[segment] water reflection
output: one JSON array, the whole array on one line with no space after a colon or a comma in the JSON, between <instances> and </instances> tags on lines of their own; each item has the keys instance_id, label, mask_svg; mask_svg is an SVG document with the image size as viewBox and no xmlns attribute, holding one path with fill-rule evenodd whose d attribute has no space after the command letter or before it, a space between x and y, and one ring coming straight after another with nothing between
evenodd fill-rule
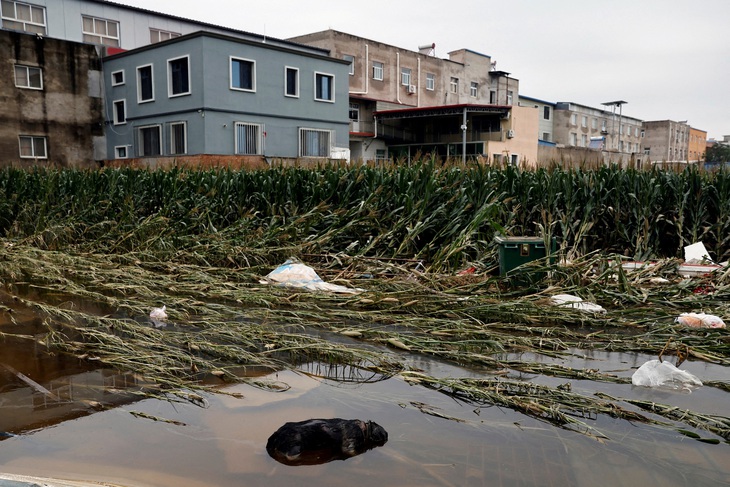
<instances>
[{"instance_id":1,"label":"water reflection","mask_svg":"<svg viewBox=\"0 0 730 487\"><path fill-rule=\"evenodd\" d=\"M388 439L388 435L384 428L371 421L334 419L314 419L298 422L288 422L278 429L267 441L266 449L270 456L281 463L292 466L305 465L316 465L325 463L335 460L344 460L363 453L373 448L384 445Z\"/></svg>"}]
</instances>

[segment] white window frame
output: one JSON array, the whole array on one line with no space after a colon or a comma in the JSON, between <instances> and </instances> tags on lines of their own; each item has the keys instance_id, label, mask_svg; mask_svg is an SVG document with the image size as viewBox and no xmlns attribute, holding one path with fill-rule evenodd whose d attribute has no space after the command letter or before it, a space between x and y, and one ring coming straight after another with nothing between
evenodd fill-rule
<instances>
[{"instance_id":1,"label":"white window frame","mask_svg":"<svg viewBox=\"0 0 730 487\"><path fill-rule=\"evenodd\" d=\"M263 142L264 144L263 136L264 128L262 124L246 122L235 122L234 127L234 134L235 144L234 153L237 155L263 155L264 151ZM241 152L241 145L239 135L239 129L246 126L247 130L253 130L255 138L256 151L252 152Z\"/></svg>"},{"instance_id":2,"label":"white window frame","mask_svg":"<svg viewBox=\"0 0 730 487\"><path fill-rule=\"evenodd\" d=\"M172 58L167 60L168 93L168 97L170 98L189 95L191 94L192 86L191 87L192 82L191 75L192 72L190 60L190 55L178 56L180 57ZM174 61L178 61L186 58L187 62L187 91L177 93L173 93L173 80L172 65L171 65Z\"/></svg>"},{"instance_id":3,"label":"white window frame","mask_svg":"<svg viewBox=\"0 0 730 487\"><path fill-rule=\"evenodd\" d=\"M19 152L20 158L27 159L48 159L48 141L46 136L20 135L18 141L19 139ZM31 155L23 155L22 144L23 139L30 139ZM43 154L41 155L36 154L36 141L43 141Z\"/></svg>"},{"instance_id":4,"label":"white window frame","mask_svg":"<svg viewBox=\"0 0 730 487\"><path fill-rule=\"evenodd\" d=\"M298 150L299 157L323 158L330 158L332 150L332 141L333 133L329 130L299 127ZM319 154L315 155L305 154L304 140L305 134L314 134L312 133L327 134L327 142L326 155Z\"/></svg>"},{"instance_id":5,"label":"white window frame","mask_svg":"<svg viewBox=\"0 0 730 487\"><path fill-rule=\"evenodd\" d=\"M478 88L479 86L477 82L471 82L470 85L470 96L474 98L478 97Z\"/></svg>"},{"instance_id":6,"label":"white window frame","mask_svg":"<svg viewBox=\"0 0 730 487\"><path fill-rule=\"evenodd\" d=\"M187 121L177 121L175 122L170 122L168 126L169 130L169 155L183 155L188 153L188 142ZM175 152L175 144L174 127L181 126L183 127L183 152Z\"/></svg>"},{"instance_id":7,"label":"white window frame","mask_svg":"<svg viewBox=\"0 0 730 487\"><path fill-rule=\"evenodd\" d=\"M150 43L153 44L161 42L175 38L181 36L181 34L176 32L168 31L161 29L150 27Z\"/></svg>"},{"instance_id":8,"label":"white window frame","mask_svg":"<svg viewBox=\"0 0 730 487\"><path fill-rule=\"evenodd\" d=\"M405 86L409 86L411 83L411 78L412 72L411 68L403 67L401 69L401 85Z\"/></svg>"},{"instance_id":9,"label":"white window frame","mask_svg":"<svg viewBox=\"0 0 730 487\"><path fill-rule=\"evenodd\" d=\"M334 103L335 101L335 75L330 73L314 71L314 97L315 101ZM317 97L318 81L318 77L325 77L331 79L330 83L331 98L321 98Z\"/></svg>"},{"instance_id":10,"label":"white window frame","mask_svg":"<svg viewBox=\"0 0 730 487\"><path fill-rule=\"evenodd\" d=\"M139 104L151 102L155 102L154 76L154 69L153 64L147 64L136 67L137 88L137 100ZM151 95L150 99L142 99L142 87L140 73L141 75L141 70L149 67L150 71Z\"/></svg>"},{"instance_id":11,"label":"white window frame","mask_svg":"<svg viewBox=\"0 0 730 487\"><path fill-rule=\"evenodd\" d=\"M459 79L455 77L451 77L450 80L450 92L454 94L458 94L459 86Z\"/></svg>"},{"instance_id":12,"label":"white window frame","mask_svg":"<svg viewBox=\"0 0 730 487\"><path fill-rule=\"evenodd\" d=\"M581 117L581 127L586 128L587 128L588 124L588 119L585 115Z\"/></svg>"},{"instance_id":13,"label":"white window frame","mask_svg":"<svg viewBox=\"0 0 730 487\"><path fill-rule=\"evenodd\" d=\"M284 66L284 96L292 98L300 98L300 72L299 68L290 66ZM287 92L288 84L288 74L290 70L296 72L295 89L295 94L290 94Z\"/></svg>"},{"instance_id":14,"label":"white window frame","mask_svg":"<svg viewBox=\"0 0 730 487\"><path fill-rule=\"evenodd\" d=\"M149 124L135 127L135 139L137 147L136 153L138 157L155 157L163 155L163 140L162 124ZM143 154L144 145L141 138L143 129L148 129L151 128L156 128L158 132L159 136L159 145L157 154L153 154L147 155Z\"/></svg>"},{"instance_id":15,"label":"white window frame","mask_svg":"<svg viewBox=\"0 0 730 487\"><path fill-rule=\"evenodd\" d=\"M13 5L13 11L12 16L0 12L1 21L0 26L5 29L14 30L20 30L25 32L46 35L47 31L47 21L46 8L43 6L30 4L25 2L21 2L12 0L7 0L8 3ZM31 20L23 20L18 17L18 6L28 7L31 16ZM34 20L34 12L42 12L42 21ZM14 29L16 23L21 29Z\"/></svg>"},{"instance_id":16,"label":"white window frame","mask_svg":"<svg viewBox=\"0 0 730 487\"><path fill-rule=\"evenodd\" d=\"M252 59L243 58L234 56L229 56L229 86L231 90L247 92L256 92L257 84L256 65L256 61ZM251 89L247 88L237 87L233 85L233 62L235 61L251 63Z\"/></svg>"},{"instance_id":17,"label":"white window frame","mask_svg":"<svg viewBox=\"0 0 730 487\"><path fill-rule=\"evenodd\" d=\"M384 78L384 63L382 62L377 61L373 61L372 70L372 77L374 80L378 80L382 81Z\"/></svg>"},{"instance_id":18,"label":"white window frame","mask_svg":"<svg viewBox=\"0 0 730 487\"><path fill-rule=\"evenodd\" d=\"M125 83L125 72L122 68L122 70L113 71L111 74L111 85L113 86L117 86L124 85ZM121 81L117 81L115 75L119 75L120 74L121 76Z\"/></svg>"},{"instance_id":19,"label":"white window frame","mask_svg":"<svg viewBox=\"0 0 730 487\"><path fill-rule=\"evenodd\" d=\"M350 102L349 105L349 109L348 113L349 119L352 122L359 122L360 120L360 104L356 102ZM351 116L353 112L357 113L356 119Z\"/></svg>"},{"instance_id":20,"label":"white window frame","mask_svg":"<svg viewBox=\"0 0 730 487\"><path fill-rule=\"evenodd\" d=\"M126 99L119 99L113 101L112 105L113 117L113 125L123 125L127 123L126 120L127 109L126 104ZM118 117L117 106L118 102L122 104L124 112L124 120L119 120Z\"/></svg>"},{"instance_id":21,"label":"white window frame","mask_svg":"<svg viewBox=\"0 0 730 487\"><path fill-rule=\"evenodd\" d=\"M435 89L435 74L433 73L426 73L426 90L429 91L434 91Z\"/></svg>"},{"instance_id":22,"label":"white window frame","mask_svg":"<svg viewBox=\"0 0 730 487\"><path fill-rule=\"evenodd\" d=\"M573 126L577 126L577 115L576 113L572 113L570 117L570 124Z\"/></svg>"},{"instance_id":23,"label":"white window frame","mask_svg":"<svg viewBox=\"0 0 730 487\"><path fill-rule=\"evenodd\" d=\"M343 55L344 60L350 61L349 68L349 74L350 76L354 76L355 72L355 56L347 54Z\"/></svg>"},{"instance_id":24,"label":"white window frame","mask_svg":"<svg viewBox=\"0 0 730 487\"><path fill-rule=\"evenodd\" d=\"M125 159L129 158L129 153L128 146L126 145L123 145L119 146L115 146L114 149L114 153L115 159ZM122 153L123 150L123 155Z\"/></svg>"},{"instance_id":25,"label":"white window frame","mask_svg":"<svg viewBox=\"0 0 730 487\"><path fill-rule=\"evenodd\" d=\"M17 64L14 66L14 70L15 86L19 88L37 90L43 90L43 71L40 67ZM38 72L40 79L40 86L33 86L31 83L31 70ZM26 84L19 84L18 82L17 69L25 70L26 77Z\"/></svg>"},{"instance_id":26,"label":"white window frame","mask_svg":"<svg viewBox=\"0 0 730 487\"><path fill-rule=\"evenodd\" d=\"M508 90L507 93L507 105L511 105L510 106L513 104L513 100L514 94L512 90Z\"/></svg>"},{"instance_id":27,"label":"white window frame","mask_svg":"<svg viewBox=\"0 0 730 487\"><path fill-rule=\"evenodd\" d=\"M83 42L108 46L119 47L121 46L120 35L120 25L119 21L88 15L82 15L82 36ZM89 19L92 21L93 31L86 31L84 25L84 19ZM110 23L116 25L116 36L110 35L109 32L109 27ZM105 33L97 32L97 22L104 23ZM85 36L99 38L99 42L92 41Z\"/></svg>"}]
</instances>

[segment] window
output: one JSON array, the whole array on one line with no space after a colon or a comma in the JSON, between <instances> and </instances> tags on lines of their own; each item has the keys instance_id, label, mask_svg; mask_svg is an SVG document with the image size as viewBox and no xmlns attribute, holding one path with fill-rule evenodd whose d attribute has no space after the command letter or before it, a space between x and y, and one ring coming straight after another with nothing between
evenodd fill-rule
<instances>
[{"instance_id":1,"label":"window","mask_svg":"<svg viewBox=\"0 0 730 487\"><path fill-rule=\"evenodd\" d=\"M190 94L189 58L189 56L168 60L168 96L171 97Z\"/></svg>"},{"instance_id":2,"label":"window","mask_svg":"<svg viewBox=\"0 0 730 487\"><path fill-rule=\"evenodd\" d=\"M507 105L512 105L513 103L513 91L509 90L507 92Z\"/></svg>"},{"instance_id":3,"label":"window","mask_svg":"<svg viewBox=\"0 0 730 487\"><path fill-rule=\"evenodd\" d=\"M431 91L435 90L435 74L431 73L427 73L426 76L426 90Z\"/></svg>"},{"instance_id":4,"label":"window","mask_svg":"<svg viewBox=\"0 0 730 487\"><path fill-rule=\"evenodd\" d=\"M592 130L596 130L597 128L597 119L593 118L591 120L591 126Z\"/></svg>"},{"instance_id":5,"label":"window","mask_svg":"<svg viewBox=\"0 0 730 487\"><path fill-rule=\"evenodd\" d=\"M546 120L550 120L550 107L548 106L544 106L543 109L543 119Z\"/></svg>"},{"instance_id":6,"label":"window","mask_svg":"<svg viewBox=\"0 0 730 487\"><path fill-rule=\"evenodd\" d=\"M113 86L117 86L122 85L125 83L124 76L124 70L120 70L111 73L112 85Z\"/></svg>"},{"instance_id":7,"label":"window","mask_svg":"<svg viewBox=\"0 0 730 487\"><path fill-rule=\"evenodd\" d=\"M581 119L581 125L583 128L587 128L587 118L586 116L582 116Z\"/></svg>"},{"instance_id":8,"label":"window","mask_svg":"<svg viewBox=\"0 0 730 487\"><path fill-rule=\"evenodd\" d=\"M570 118L570 124L574 126L577 125L577 114L573 113Z\"/></svg>"},{"instance_id":9,"label":"window","mask_svg":"<svg viewBox=\"0 0 730 487\"><path fill-rule=\"evenodd\" d=\"M299 139L300 143L299 150L300 157L330 157L330 142L331 132L327 130L320 130L300 128Z\"/></svg>"},{"instance_id":10,"label":"window","mask_svg":"<svg viewBox=\"0 0 730 487\"><path fill-rule=\"evenodd\" d=\"M138 147L137 154L139 156L155 156L160 155L162 151L161 140L161 125L152 125L148 126L137 127L137 143Z\"/></svg>"},{"instance_id":11,"label":"window","mask_svg":"<svg viewBox=\"0 0 730 487\"><path fill-rule=\"evenodd\" d=\"M643 128L640 132L640 137L642 137L642 139L645 135L645 131Z\"/></svg>"},{"instance_id":12,"label":"window","mask_svg":"<svg viewBox=\"0 0 730 487\"><path fill-rule=\"evenodd\" d=\"M261 125L249 123L236 122L235 126L236 130L235 135L235 150L236 154L247 155L259 155L263 153L262 151L261 134L262 134Z\"/></svg>"},{"instance_id":13,"label":"window","mask_svg":"<svg viewBox=\"0 0 730 487\"><path fill-rule=\"evenodd\" d=\"M315 73L315 100L322 101L329 101L334 102L334 76L329 74L321 73Z\"/></svg>"},{"instance_id":14,"label":"window","mask_svg":"<svg viewBox=\"0 0 730 487\"><path fill-rule=\"evenodd\" d=\"M187 154L187 149L186 122L174 122L169 124L170 130L170 155Z\"/></svg>"},{"instance_id":15,"label":"window","mask_svg":"<svg viewBox=\"0 0 730 487\"><path fill-rule=\"evenodd\" d=\"M496 91L490 91L490 99L489 103L492 104L496 104L497 102L497 95Z\"/></svg>"},{"instance_id":16,"label":"window","mask_svg":"<svg viewBox=\"0 0 730 487\"><path fill-rule=\"evenodd\" d=\"M153 44L172 39L173 38L180 37L180 33L171 32L157 29L153 28L150 28L150 43Z\"/></svg>"},{"instance_id":17,"label":"window","mask_svg":"<svg viewBox=\"0 0 730 487\"><path fill-rule=\"evenodd\" d=\"M82 16L82 22L83 42L120 47L119 30L119 23L115 21L87 16Z\"/></svg>"},{"instance_id":18,"label":"window","mask_svg":"<svg viewBox=\"0 0 730 487\"><path fill-rule=\"evenodd\" d=\"M570 133L570 145L573 146L577 146L577 134L575 133Z\"/></svg>"},{"instance_id":19,"label":"window","mask_svg":"<svg viewBox=\"0 0 730 487\"><path fill-rule=\"evenodd\" d=\"M294 97L299 97L299 69L291 67L285 67L285 96Z\"/></svg>"},{"instance_id":20,"label":"window","mask_svg":"<svg viewBox=\"0 0 730 487\"><path fill-rule=\"evenodd\" d=\"M349 106L349 117L350 121L354 121L355 122L359 121L359 103L350 103Z\"/></svg>"},{"instance_id":21,"label":"window","mask_svg":"<svg viewBox=\"0 0 730 487\"><path fill-rule=\"evenodd\" d=\"M550 141L550 133L546 132L545 131L542 135L542 140L545 141Z\"/></svg>"},{"instance_id":22,"label":"window","mask_svg":"<svg viewBox=\"0 0 730 487\"><path fill-rule=\"evenodd\" d=\"M583 147L587 147L588 145L588 143L587 134L582 134L581 137L581 146Z\"/></svg>"},{"instance_id":23,"label":"window","mask_svg":"<svg viewBox=\"0 0 730 487\"><path fill-rule=\"evenodd\" d=\"M635 137L638 137L639 135L639 128L637 127L635 127Z\"/></svg>"},{"instance_id":24,"label":"window","mask_svg":"<svg viewBox=\"0 0 730 487\"><path fill-rule=\"evenodd\" d=\"M46 35L46 25L45 8L20 2L9 0L3 0L1 3L1 8L2 28L6 29Z\"/></svg>"},{"instance_id":25,"label":"window","mask_svg":"<svg viewBox=\"0 0 730 487\"><path fill-rule=\"evenodd\" d=\"M235 58L231 57L230 71L230 88L236 90L249 91L254 92L256 89L255 61L246 59Z\"/></svg>"},{"instance_id":26,"label":"window","mask_svg":"<svg viewBox=\"0 0 730 487\"><path fill-rule=\"evenodd\" d=\"M147 65L145 66L141 66L137 68L137 82L138 102L140 103L154 101L153 76L152 65Z\"/></svg>"},{"instance_id":27,"label":"window","mask_svg":"<svg viewBox=\"0 0 730 487\"><path fill-rule=\"evenodd\" d=\"M603 121L602 119L602 123L601 130L603 132L607 132L607 123L605 119Z\"/></svg>"},{"instance_id":28,"label":"window","mask_svg":"<svg viewBox=\"0 0 730 487\"><path fill-rule=\"evenodd\" d=\"M127 146L115 146L114 151L115 149L115 158L118 159L124 159L128 158L128 155Z\"/></svg>"},{"instance_id":29,"label":"window","mask_svg":"<svg viewBox=\"0 0 730 487\"><path fill-rule=\"evenodd\" d=\"M19 137L20 153L20 158L47 159L47 138L44 136L21 136Z\"/></svg>"},{"instance_id":30,"label":"window","mask_svg":"<svg viewBox=\"0 0 730 487\"><path fill-rule=\"evenodd\" d=\"M16 87L43 90L42 71L40 68L27 66L15 65L15 83Z\"/></svg>"},{"instance_id":31,"label":"window","mask_svg":"<svg viewBox=\"0 0 730 487\"><path fill-rule=\"evenodd\" d=\"M375 157L376 161L380 161L381 162L387 160L387 150L385 149L376 149L376 155Z\"/></svg>"},{"instance_id":32,"label":"window","mask_svg":"<svg viewBox=\"0 0 730 487\"><path fill-rule=\"evenodd\" d=\"M401 71L401 84L406 86L411 84L411 69L409 68L402 68Z\"/></svg>"},{"instance_id":33,"label":"window","mask_svg":"<svg viewBox=\"0 0 730 487\"><path fill-rule=\"evenodd\" d=\"M355 57L351 55L344 55L343 58L344 60L349 61L349 75L353 76L355 73Z\"/></svg>"},{"instance_id":34,"label":"window","mask_svg":"<svg viewBox=\"0 0 730 487\"><path fill-rule=\"evenodd\" d=\"M126 100L117 100L113 102L113 121L114 125L126 124Z\"/></svg>"},{"instance_id":35,"label":"window","mask_svg":"<svg viewBox=\"0 0 730 487\"><path fill-rule=\"evenodd\" d=\"M451 93L458 93L459 83L459 82L458 78L452 77L451 76L450 83L450 89Z\"/></svg>"},{"instance_id":36,"label":"window","mask_svg":"<svg viewBox=\"0 0 730 487\"><path fill-rule=\"evenodd\" d=\"M651 150L650 147L645 147L644 150L644 155L650 155Z\"/></svg>"},{"instance_id":37,"label":"window","mask_svg":"<svg viewBox=\"0 0 730 487\"><path fill-rule=\"evenodd\" d=\"M378 80L383 80L384 78L384 66L382 62L373 61L373 71L372 75L373 79Z\"/></svg>"},{"instance_id":38,"label":"window","mask_svg":"<svg viewBox=\"0 0 730 487\"><path fill-rule=\"evenodd\" d=\"M471 82L470 85L470 96L473 97L477 97L478 95L478 83L475 82Z\"/></svg>"}]
</instances>

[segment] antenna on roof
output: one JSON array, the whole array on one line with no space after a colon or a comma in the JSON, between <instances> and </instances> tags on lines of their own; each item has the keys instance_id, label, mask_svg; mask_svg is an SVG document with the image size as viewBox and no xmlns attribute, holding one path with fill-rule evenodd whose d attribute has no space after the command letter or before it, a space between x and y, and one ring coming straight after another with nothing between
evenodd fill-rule
<instances>
[{"instance_id":1,"label":"antenna on roof","mask_svg":"<svg viewBox=\"0 0 730 487\"><path fill-rule=\"evenodd\" d=\"M261 42L266 43L266 24L264 24L264 25L263 41Z\"/></svg>"}]
</instances>

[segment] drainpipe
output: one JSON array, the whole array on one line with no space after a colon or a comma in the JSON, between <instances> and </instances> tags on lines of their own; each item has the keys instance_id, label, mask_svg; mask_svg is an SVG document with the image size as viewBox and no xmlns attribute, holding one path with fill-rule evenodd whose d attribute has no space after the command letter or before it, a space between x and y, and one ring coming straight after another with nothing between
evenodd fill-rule
<instances>
[{"instance_id":1,"label":"drainpipe","mask_svg":"<svg viewBox=\"0 0 730 487\"><path fill-rule=\"evenodd\" d=\"M400 70L400 57L399 52L396 53L397 59L397 67L395 79L396 85L396 99L399 104L402 104L400 97L399 91L400 87L400 79L401 75Z\"/></svg>"},{"instance_id":2,"label":"drainpipe","mask_svg":"<svg viewBox=\"0 0 730 487\"><path fill-rule=\"evenodd\" d=\"M421 70L421 60L419 56L417 59L417 107L420 107L420 96L421 92L420 92Z\"/></svg>"},{"instance_id":3,"label":"drainpipe","mask_svg":"<svg viewBox=\"0 0 730 487\"><path fill-rule=\"evenodd\" d=\"M369 63L369 48L368 44L365 44L365 59L363 71L364 77L364 84L365 86L364 91L350 91L349 94L364 95L368 95L369 85L368 71Z\"/></svg>"},{"instance_id":4,"label":"drainpipe","mask_svg":"<svg viewBox=\"0 0 730 487\"><path fill-rule=\"evenodd\" d=\"M462 164L465 165L466 163L466 144L467 122L467 108L466 105L463 109L463 122L461 127L462 131Z\"/></svg>"}]
</instances>

